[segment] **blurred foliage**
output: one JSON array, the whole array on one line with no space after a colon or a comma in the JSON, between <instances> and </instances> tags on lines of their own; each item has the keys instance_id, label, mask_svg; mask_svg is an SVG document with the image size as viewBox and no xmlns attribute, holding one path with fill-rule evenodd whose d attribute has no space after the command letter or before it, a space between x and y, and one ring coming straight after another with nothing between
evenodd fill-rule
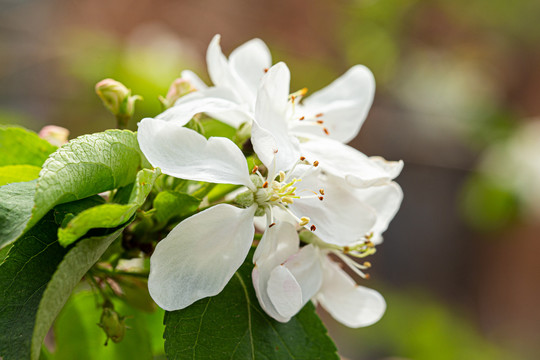
<instances>
[{"instance_id":1,"label":"blurred foliage","mask_svg":"<svg viewBox=\"0 0 540 360\"><path fill-rule=\"evenodd\" d=\"M350 359L381 359L394 356L417 360L445 360L468 359L480 360L519 359L515 354L511 356L500 347L484 339L463 317L457 316L440 302L422 292L414 291L395 292L389 289L384 289L383 293L387 302L387 310L381 321L369 327L353 330L340 326L335 332L340 354Z\"/></svg>"},{"instance_id":2,"label":"blurred foliage","mask_svg":"<svg viewBox=\"0 0 540 360\"><path fill-rule=\"evenodd\" d=\"M516 219L519 214L519 202L515 193L510 189L506 188L494 179L481 174L475 174L467 179L462 191L460 204L462 213L464 218L471 227L480 231L497 231L509 225Z\"/></svg>"},{"instance_id":3,"label":"blurred foliage","mask_svg":"<svg viewBox=\"0 0 540 360\"><path fill-rule=\"evenodd\" d=\"M99 298L94 293L87 291L81 291L72 296L56 320L54 327L54 340L52 352L45 350L46 358L50 360L73 359L76 353L76 358L82 360L105 359L150 359L156 356L164 354L163 341L163 310L159 309L152 313L147 313L136 309L120 301L113 301L116 312L126 317L125 322L128 327L122 341L118 343L109 342L105 347L106 336L102 329L96 324L100 322L102 310Z\"/></svg>"}]
</instances>

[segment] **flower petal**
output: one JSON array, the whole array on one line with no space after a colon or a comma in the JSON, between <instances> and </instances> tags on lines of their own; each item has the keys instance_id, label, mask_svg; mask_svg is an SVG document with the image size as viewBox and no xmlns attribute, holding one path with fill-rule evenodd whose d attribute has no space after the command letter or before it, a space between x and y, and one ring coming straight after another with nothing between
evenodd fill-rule
<instances>
[{"instance_id":1,"label":"flower petal","mask_svg":"<svg viewBox=\"0 0 540 360\"><path fill-rule=\"evenodd\" d=\"M270 51L266 45L262 40L255 38L245 43L232 51L229 57L229 63L231 67L239 77L243 81L252 97L252 103L254 103L255 97L261 80L267 69L271 67L272 63Z\"/></svg>"},{"instance_id":2,"label":"flower petal","mask_svg":"<svg viewBox=\"0 0 540 360\"><path fill-rule=\"evenodd\" d=\"M227 60L223 53L220 46L220 41L221 37L218 33L212 39L207 50L206 58L207 62L208 72L211 80L215 86L231 87L231 75L229 65Z\"/></svg>"},{"instance_id":3,"label":"flower petal","mask_svg":"<svg viewBox=\"0 0 540 360\"><path fill-rule=\"evenodd\" d=\"M191 93L178 99L174 107L157 116L157 118L169 121L183 122L186 123L197 113L205 112L210 116L236 128L241 124L245 122L252 123L252 117L246 107L230 89L222 87L210 87Z\"/></svg>"},{"instance_id":4,"label":"flower petal","mask_svg":"<svg viewBox=\"0 0 540 360\"><path fill-rule=\"evenodd\" d=\"M220 89L213 88L210 88L191 93L179 99L174 106L166 110L155 118L167 121L173 121L182 126L188 123L196 114L205 112L208 113L221 113L234 112L240 118L235 122L240 123L249 119L243 113L239 111L239 105L231 100L226 98L226 93L223 91L217 94ZM216 96L222 96L221 98Z\"/></svg>"},{"instance_id":5,"label":"flower petal","mask_svg":"<svg viewBox=\"0 0 540 360\"><path fill-rule=\"evenodd\" d=\"M285 222L280 222L265 231L254 255L255 266L252 274L252 278L255 291L260 304L266 313L278 321L283 322L287 322L291 316L284 316L279 313L270 298L268 292L268 283L272 271L294 253L298 251L299 245L299 239L295 228L292 224ZM301 294L301 290L299 286L297 293Z\"/></svg>"},{"instance_id":6,"label":"flower petal","mask_svg":"<svg viewBox=\"0 0 540 360\"><path fill-rule=\"evenodd\" d=\"M301 248L300 251L287 259L287 261L282 265L287 268L294 277L302 289L302 303L300 307L293 315L301 309L319 290L322 284L323 278L323 271L321 263L319 250L312 243Z\"/></svg>"},{"instance_id":7,"label":"flower petal","mask_svg":"<svg viewBox=\"0 0 540 360\"><path fill-rule=\"evenodd\" d=\"M255 118L252 128L252 143L255 151L261 160L267 167L271 165L272 161L276 158L276 166L278 170L286 170L292 166L297 160L299 156L298 141L289 135L286 117L289 89L290 74L289 70L285 64L281 62L272 67L263 78L258 93L255 108Z\"/></svg>"},{"instance_id":8,"label":"flower petal","mask_svg":"<svg viewBox=\"0 0 540 360\"><path fill-rule=\"evenodd\" d=\"M351 185L357 187L367 187L385 184L391 181L394 177L398 175L403 163L401 162L387 162L378 158L370 158L359 151L338 141L327 138L313 138L300 144L301 154L311 159L317 159L320 163L321 168L332 175L337 177L344 178Z\"/></svg>"},{"instance_id":9,"label":"flower petal","mask_svg":"<svg viewBox=\"0 0 540 360\"><path fill-rule=\"evenodd\" d=\"M285 318L289 318L295 315L303 306L302 289L291 272L284 266L279 265L271 271L267 286L267 293L273 306L280 315Z\"/></svg>"},{"instance_id":10,"label":"flower petal","mask_svg":"<svg viewBox=\"0 0 540 360\"><path fill-rule=\"evenodd\" d=\"M371 187L363 189L359 189L355 190L355 194L359 199L372 207L376 213L376 222L371 230L374 234L371 240L376 244L381 243L382 241L382 233L387 230L389 224L396 214L400 206L403 199L403 193L399 185L394 182L392 182L386 185Z\"/></svg>"},{"instance_id":11,"label":"flower petal","mask_svg":"<svg viewBox=\"0 0 540 360\"><path fill-rule=\"evenodd\" d=\"M303 106L297 109L299 116L303 115L307 118L312 118L319 114L324 114L317 119L324 121L324 125L329 131L329 137L345 143L353 139L358 133L368 113L372 103L375 91L375 81L373 75L369 69L361 65L357 65L349 69L346 73L326 87L304 99ZM319 136L325 136L320 126L307 122L296 122L294 126L294 132L313 134Z\"/></svg>"},{"instance_id":12,"label":"flower petal","mask_svg":"<svg viewBox=\"0 0 540 360\"><path fill-rule=\"evenodd\" d=\"M157 119L146 118L139 123L138 140L142 151L152 165L160 168L166 174L185 179L219 183L244 185L254 190L254 186L249 177L249 172L246 161L240 149L231 140L220 137L213 137L208 140L203 136L175 122L169 122Z\"/></svg>"},{"instance_id":13,"label":"flower petal","mask_svg":"<svg viewBox=\"0 0 540 360\"><path fill-rule=\"evenodd\" d=\"M190 70L185 70L181 72L181 78L182 78L190 82L191 85L197 90L202 90L207 88L208 87L200 78L200 77Z\"/></svg>"},{"instance_id":14,"label":"flower petal","mask_svg":"<svg viewBox=\"0 0 540 360\"><path fill-rule=\"evenodd\" d=\"M289 207L297 217L308 216L311 220L311 224L317 228L313 233L325 242L340 245L346 245L356 241L361 237L369 233L376 221L376 214L373 208L356 197L348 186L343 186L343 182L336 181L329 177L321 176L314 172L304 176L301 182L296 183L297 189L296 194L308 194L312 191L324 190L324 200L321 201L316 197L296 199ZM310 228L310 223L305 228Z\"/></svg>"},{"instance_id":15,"label":"flower petal","mask_svg":"<svg viewBox=\"0 0 540 360\"><path fill-rule=\"evenodd\" d=\"M380 320L386 309L386 304L383 297L377 291L357 285L354 280L339 267L339 265L326 258L324 261L324 279L322 287L316 298L319 303L338 321L351 328L356 328L370 325L375 323Z\"/></svg>"},{"instance_id":16,"label":"flower petal","mask_svg":"<svg viewBox=\"0 0 540 360\"><path fill-rule=\"evenodd\" d=\"M243 262L249 251L253 239L254 231L252 220L256 209L255 205L246 209L242 209L226 204L219 204L193 216L183 221L172 230L166 238L159 242L151 258L150 274L148 285L151 296L160 307L168 311L172 311L184 308L196 301L205 297L213 296L221 292L230 279Z\"/></svg>"}]
</instances>

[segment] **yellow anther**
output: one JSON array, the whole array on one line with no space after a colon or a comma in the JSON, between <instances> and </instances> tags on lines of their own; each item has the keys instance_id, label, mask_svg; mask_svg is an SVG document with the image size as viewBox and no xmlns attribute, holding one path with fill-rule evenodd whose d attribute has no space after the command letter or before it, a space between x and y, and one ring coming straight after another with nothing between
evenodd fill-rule
<instances>
[{"instance_id":1,"label":"yellow anther","mask_svg":"<svg viewBox=\"0 0 540 360\"><path fill-rule=\"evenodd\" d=\"M310 222L310 218L306 217L301 217L299 225L301 226L305 226L306 225Z\"/></svg>"},{"instance_id":2,"label":"yellow anther","mask_svg":"<svg viewBox=\"0 0 540 360\"><path fill-rule=\"evenodd\" d=\"M278 181L283 182L285 179L286 175L284 171L280 171L279 174L279 178L280 180Z\"/></svg>"},{"instance_id":3,"label":"yellow anther","mask_svg":"<svg viewBox=\"0 0 540 360\"><path fill-rule=\"evenodd\" d=\"M363 266L367 267L365 268L370 268L372 266L370 262L366 261L363 263Z\"/></svg>"}]
</instances>

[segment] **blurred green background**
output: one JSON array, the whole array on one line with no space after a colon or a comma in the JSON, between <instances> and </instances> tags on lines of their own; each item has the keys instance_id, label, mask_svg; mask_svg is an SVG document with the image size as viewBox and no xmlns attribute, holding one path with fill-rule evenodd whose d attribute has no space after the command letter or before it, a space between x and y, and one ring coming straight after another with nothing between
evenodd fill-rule
<instances>
[{"instance_id":1,"label":"blurred green background","mask_svg":"<svg viewBox=\"0 0 540 360\"><path fill-rule=\"evenodd\" d=\"M355 64L366 64L374 72L378 87L374 105L360 134L351 144L367 154L405 160L405 168L398 180L406 195L403 204L372 261L371 280L360 283L378 289L388 301L388 312L377 325L357 330L346 329L321 312L345 359L537 359L540 353L540 161L540 99L540 2L536 0L453 0L341 0L259 1L237 0L134 1L120 0L0 0L0 123L22 125L35 131L50 123L70 128L72 137L113 127L114 121L94 94L93 84L108 76L123 82L146 100L137 104L136 119L155 115L161 110L156 96L166 94L169 83L185 69L191 69L207 79L204 57L207 45L215 33L222 33L222 47L226 53L253 37L261 37L271 48L275 62L283 59L292 70L292 90L307 87L311 92L321 88Z\"/></svg>"}]
</instances>

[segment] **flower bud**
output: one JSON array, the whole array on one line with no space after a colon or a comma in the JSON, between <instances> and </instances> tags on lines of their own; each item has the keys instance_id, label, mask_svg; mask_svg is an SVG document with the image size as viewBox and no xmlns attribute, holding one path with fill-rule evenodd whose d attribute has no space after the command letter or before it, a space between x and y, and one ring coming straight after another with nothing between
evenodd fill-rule
<instances>
[{"instance_id":1,"label":"flower bud","mask_svg":"<svg viewBox=\"0 0 540 360\"><path fill-rule=\"evenodd\" d=\"M107 339L105 345L107 344L109 338L116 343L120 342L123 338L125 334L126 328L124 317L122 317L111 307L104 307L101 317L100 322L98 325L102 328L107 336Z\"/></svg>"},{"instance_id":2,"label":"flower bud","mask_svg":"<svg viewBox=\"0 0 540 360\"><path fill-rule=\"evenodd\" d=\"M172 107L179 98L192 92L196 90L188 80L181 78L176 78L170 86L166 97L159 96L159 99L165 109Z\"/></svg>"},{"instance_id":3,"label":"flower bud","mask_svg":"<svg viewBox=\"0 0 540 360\"><path fill-rule=\"evenodd\" d=\"M104 104L116 117L118 121L118 127L123 128L127 125L127 123L132 116L134 111L134 105L136 100L142 100L142 97L138 95L131 95L131 90L127 88L121 83L112 79L105 79L96 84L95 88L96 94L100 97Z\"/></svg>"},{"instance_id":4,"label":"flower bud","mask_svg":"<svg viewBox=\"0 0 540 360\"><path fill-rule=\"evenodd\" d=\"M39 137L43 138L53 145L57 146L59 147L68 142L69 130L65 128L53 125L49 125L42 128L39 133Z\"/></svg>"}]
</instances>

